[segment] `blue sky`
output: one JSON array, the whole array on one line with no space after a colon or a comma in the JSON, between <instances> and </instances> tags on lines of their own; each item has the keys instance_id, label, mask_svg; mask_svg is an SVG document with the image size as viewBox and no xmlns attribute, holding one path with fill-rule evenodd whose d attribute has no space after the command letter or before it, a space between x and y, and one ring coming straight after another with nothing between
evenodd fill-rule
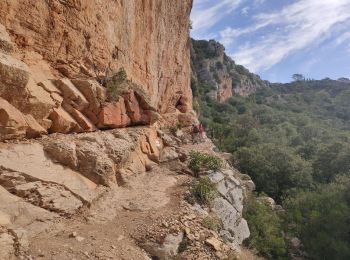
<instances>
[{"instance_id":1,"label":"blue sky","mask_svg":"<svg viewBox=\"0 0 350 260\"><path fill-rule=\"evenodd\" d=\"M307 78L321 79L327 77L335 79L342 77L350 77L350 0L195 0L191 16L193 30L191 32L192 37L196 39L216 39L225 45L226 51L237 63L246 66L249 70L258 74L264 79L274 82L291 82L291 75L295 73L303 73Z\"/></svg>"}]
</instances>

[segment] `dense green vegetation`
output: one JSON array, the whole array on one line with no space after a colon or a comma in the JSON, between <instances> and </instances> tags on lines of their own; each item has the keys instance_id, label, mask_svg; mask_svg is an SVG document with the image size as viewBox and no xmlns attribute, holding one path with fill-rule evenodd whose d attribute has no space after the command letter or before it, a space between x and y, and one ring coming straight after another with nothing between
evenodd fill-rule
<instances>
[{"instance_id":1,"label":"dense green vegetation","mask_svg":"<svg viewBox=\"0 0 350 260\"><path fill-rule=\"evenodd\" d=\"M219 103L210 99L206 94L211 87L199 82L192 82L195 93L195 107L207 129L212 129L215 143L222 150L232 153L232 162L241 172L251 176L257 187L257 193L265 193L275 199L277 203L283 206L284 211L277 213L259 201L258 195L251 196L245 215L252 231L252 237L247 241L248 245L257 249L261 254L269 259L290 259L290 237L298 237L302 243L301 250L311 259L350 259L350 101L350 82L325 79L320 81L310 80L295 76L296 81L288 84L272 84L247 97L236 96L224 103Z\"/></svg>"},{"instance_id":2,"label":"dense green vegetation","mask_svg":"<svg viewBox=\"0 0 350 260\"><path fill-rule=\"evenodd\" d=\"M202 171L206 171L211 170L215 171L219 170L222 166L222 161L219 157L194 151L191 151L190 156L188 167L189 165L189 167L196 177L198 177L200 172Z\"/></svg>"}]
</instances>

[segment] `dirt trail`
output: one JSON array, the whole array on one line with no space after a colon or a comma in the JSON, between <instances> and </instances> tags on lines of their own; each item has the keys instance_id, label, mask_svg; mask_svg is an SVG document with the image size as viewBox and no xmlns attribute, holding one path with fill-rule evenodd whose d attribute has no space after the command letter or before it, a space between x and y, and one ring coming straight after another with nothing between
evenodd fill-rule
<instances>
[{"instance_id":1,"label":"dirt trail","mask_svg":"<svg viewBox=\"0 0 350 260\"><path fill-rule=\"evenodd\" d=\"M129 259L149 259L145 251L138 246L133 238L136 232L139 237L141 231L155 222L159 218L170 216L179 211L181 207L181 196L186 190L186 183L190 182L191 177L184 175L179 175L161 166L157 166L149 172L136 176L124 187L120 187L110 191L93 204L90 208L82 212L71 219L62 219L46 233L38 236L32 240L29 253L34 259ZM72 237L73 233L77 237Z\"/></svg>"},{"instance_id":2,"label":"dirt trail","mask_svg":"<svg viewBox=\"0 0 350 260\"><path fill-rule=\"evenodd\" d=\"M202 260L221 259L220 252L214 250L206 241L207 237L219 236L203 226L203 216L186 202L185 198L188 194L189 184L193 181L193 177L170 170L169 165L161 164L153 166L152 170L130 178L124 186L114 188L105 193L88 208L85 208L70 218L59 218L46 233L42 233L30 240L30 248L26 255L23 259L53 259L57 260L74 259L115 259L127 260L160 259L150 257L143 247L153 243L162 244L166 236L170 234L178 234L183 232L188 241L187 249L181 255L179 259ZM187 154L192 150L209 153L213 153L213 144L208 141L197 145L187 144L181 146L181 150ZM257 259L251 252L243 250L239 259Z\"/></svg>"}]
</instances>

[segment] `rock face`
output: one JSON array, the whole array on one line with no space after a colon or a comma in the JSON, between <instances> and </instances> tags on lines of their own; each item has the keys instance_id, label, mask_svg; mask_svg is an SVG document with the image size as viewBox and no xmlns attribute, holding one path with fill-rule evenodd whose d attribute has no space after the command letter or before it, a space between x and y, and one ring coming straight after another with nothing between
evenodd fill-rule
<instances>
[{"instance_id":1,"label":"rock face","mask_svg":"<svg viewBox=\"0 0 350 260\"><path fill-rule=\"evenodd\" d=\"M17 241L19 236L31 238L42 232L52 224L54 220L60 216L71 216L84 206L89 206L104 194L108 187L113 189L136 174L147 172L147 166L159 161L160 149L163 146L155 128L141 127L134 127L101 132L85 133L78 135L57 134L25 143L0 143L0 244L2 249L0 255L0 259L9 259L17 245L25 246L26 241Z\"/></svg>"},{"instance_id":2,"label":"rock face","mask_svg":"<svg viewBox=\"0 0 350 260\"><path fill-rule=\"evenodd\" d=\"M228 169L210 173L209 177L213 184L214 183L220 196L213 201L212 209L221 221L222 227L220 234L223 238L237 248L241 245L244 240L250 236L249 228L246 220L242 217L244 201L246 191L248 188L242 184L240 179L236 178L234 170Z\"/></svg>"},{"instance_id":3,"label":"rock face","mask_svg":"<svg viewBox=\"0 0 350 260\"><path fill-rule=\"evenodd\" d=\"M4 26L0 26L0 48L4 51L8 52L12 50L12 44L6 32L11 32L11 37L20 50L37 52L54 68L69 78L75 78L81 75L90 76L103 75L107 71L112 72L124 67L129 79L144 89L151 99L151 103L159 112L164 113L171 111L181 96L186 97L189 108L191 105L189 47L189 16L192 5L192 0L177 1L163 0L138 0L124 1L107 0L86 1L76 0L63 1L53 0L48 1L15 0L0 2L0 21ZM54 70L55 75L59 74Z\"/></svg>"},{"instance_id":4,"label":"rock face","mask_svg":"<svg viewBox=\"0 0 350 260\"><path fill-rule=\"evenodd\" d=\"M240 95L245 96L255 92L258 88L266 87L268 83L261 80L259 76L249 72L247 69L240 65L236 65L232 59L226 55L224 46L221 44L213 40L208 41L204 40L192 40L191 51L192 75L192 86L196 87L200 84L206 86L205 92L212 98L220 102L223 102L234 95Z\"/></svg>"}]
</instances>

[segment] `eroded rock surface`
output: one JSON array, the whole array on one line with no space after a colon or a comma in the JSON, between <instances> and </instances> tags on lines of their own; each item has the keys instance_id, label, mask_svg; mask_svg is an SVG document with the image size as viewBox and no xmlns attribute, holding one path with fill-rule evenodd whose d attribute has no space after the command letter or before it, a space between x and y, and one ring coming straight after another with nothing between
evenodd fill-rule
<instances>
[{"instance_id":1,"label":"eroded rock surface","mask_svg":"<svg viewBox=\"0 0 350 260\"><path fill-rule=\"evenodd\" d=\"M126 1L103 0L91 1L45 1L15 0L0 2L0 21L4 26L0 26L0 50L8 52L13 49L8 33L18 49L38 53L47 61L53 69L56 76L60 73L69 78L76 78L82 75L86 77L94 77L110 73L124 67L129 79L141 87L150 98L152 105L161 113L169 112L174 109L180 96L186 97L186 105L191 109L190 72L190 58L188 37L189 31L189 16L193 0L175 1L149 0L140 2L136 0Z\"/></svg>"},{"instance_id":2,"label":"eroded rock surface","mask_svg":"<svg viewBox=\"0 0 350 260\"><path fill-rule=\"evenodd\" d=\"M268 87L268 82L261 80L259 76L250 72L242 66L238 65L225 53L225 49L223 45L213 40L208 41L204 40L192 40L191 50L192 78L193 84L205 84L210 86L208 94L211 98L220 102L224 102L234 95L246 96L254 92L260 88Z\"/></svg>"}]
</instances>

